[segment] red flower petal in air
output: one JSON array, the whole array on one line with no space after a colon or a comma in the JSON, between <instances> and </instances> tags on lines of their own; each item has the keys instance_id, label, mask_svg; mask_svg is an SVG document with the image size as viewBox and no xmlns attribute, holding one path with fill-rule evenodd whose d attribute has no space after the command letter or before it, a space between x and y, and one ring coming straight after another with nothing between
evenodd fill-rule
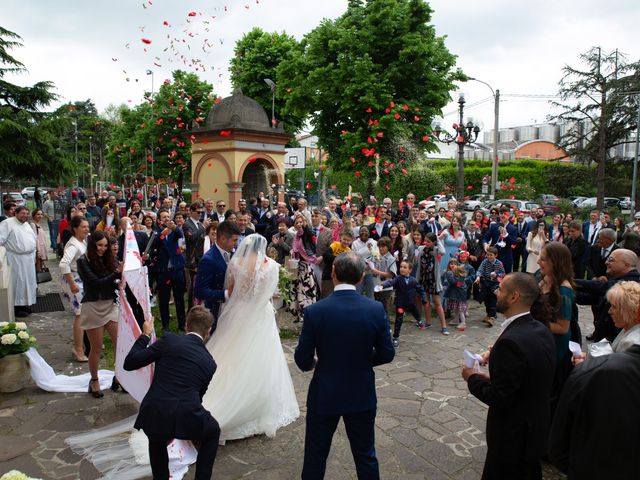
<instances>
[{"instance_id":1,"label":"red flower petal in air","mask_svg":"<svg viewBox=\"0 0 640 480\"><path fill-rule=\"evenodd\" d=\"M226 137L230 136L231 132L232 131L226 130L222 130L224 131L220 131L220 136L225 137Z\"/></svg>"},{"instance_id":2,"label":"red flower petal in air","mask_svg":"<svg viewBox=\"0 0 640 480\"><path fill-rule=\"evenodd\" d=\"M198 14L194 11L192 11L188 13L188 16L190 17L194 17Z\"/></svg>"},{"instance_id":3,"label":"red flower petal in air","mask_svg":"<svg viewBox=\"0 0 640 480\"><path fill-rule=\"evenodd\" d=\"M249 163L253 163L258 159L255 157L250 157L248 160Z\"/></svg>"},{"instance_id":4,"label":"red flower petal in air","mask_svg":"<svg viewBox=\"0 0 640 480\"><path fill-rule=\"evenodd\" d=\"M310 189L311 188L311 184L309 183L307 183L306 186L307 189Z\"/></svg>"},{"instance_id":5,"label":"red flower petal in air","mask_svg":"<svg viewBox=\"0 0 640 480\"><path fill-rule=\"evenodd\" d=\"M166 21L163 21L163 25L165 26L169 26L169 25L168 21L164 20Z\"/></svg>"},{"instance_id":6,"label":"red flower petal in air","mask_svg":"<svg viewBox=\"0 0 640 480\"><path fill-rule=\"evenodd\" d=\"M217 193L218 191L218 189L216 188L214 188L214 193Z\"/></svg>"},{"instance_id":7,"label":"red flower petal in air","mask_svg":"<svg viewBox=\"0 0 640 480\"><path fill-rule=\"evenodd\" d=\"M147 45L152 43L153 42L149 39L143 38L141 40L144 44L148 44Z\"/></svg>"},{"instance_id":8,"label":"red flower petal in air","mask_svg":"<svg viewBox=\"0 0 640 480\"><path fill-rule=\"evenodd\" d=\"M212 163L208 163L208 167L211 167L212 165Z\"/></svg>"}]
</instances>

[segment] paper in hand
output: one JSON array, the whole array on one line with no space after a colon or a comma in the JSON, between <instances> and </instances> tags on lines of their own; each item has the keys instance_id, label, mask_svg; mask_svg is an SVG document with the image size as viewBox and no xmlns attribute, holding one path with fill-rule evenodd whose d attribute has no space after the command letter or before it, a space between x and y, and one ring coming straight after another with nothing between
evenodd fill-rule
<instances>
[{"instance_id":1,"label":"paper in hand","mask_svg":"<svg viewBox=\"0 0 640 480\"><path fill-rule=\"evenodd\" d=\"M479 364L482 360L482 358L479 354L471 353L466 348L463 352L464 362L466 367L471 368L475 368L478 373L480 371Z\"/></svg>"},{"instance_id":2,"label":"paper in hand","mask_svg":"<svg viewBox=\"0 0 640 480\"><path fill-rule=\"evenodd\" d=\"M381 285L376 285L374 288L374 292L381 292L383 290L383 286Z\"/></svg>"},{"instance_id":3,"label":"paper in hand","mask_svg":"<svg viewBox=\"0 0 640 480\"><path fill-rule=\"evenodd\" d=\"M570 341L569 344L569 349L572 353L574 357L580 357L582 356L582 352L581 347L577 342Z\"/></svg>"}]
</instances>

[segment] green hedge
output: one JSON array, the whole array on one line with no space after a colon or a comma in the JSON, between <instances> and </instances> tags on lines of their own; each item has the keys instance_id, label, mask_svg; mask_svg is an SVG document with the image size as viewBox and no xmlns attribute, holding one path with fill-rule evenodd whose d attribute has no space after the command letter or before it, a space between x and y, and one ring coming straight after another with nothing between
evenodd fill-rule
<instances>
[{"instance_id":1,"label":"green hedge","mask_svg":"<svg viewBox=\"0 0 640 480\"><path fill-rule=\"evenodd\" d=\"M575 195L595 196L596 192L595 181L596 167L577 164L551 162L539 160L519 160L513 161L499 162L499 180L506 181L507 190L499 190L497 196L503 198L513 194L518 198L525 196L532 198L540 194L554 194L560 197L567 197ZM395 200L404 197L407 192L413 192L421 199L447 190L455 192L457 171L454 160L430 160L410 167L407 175L395 174L390 178L384 175L375 190L376 198L388 196ZM612 163L607 164L606 189L606 196L629 196L631 188L631 163ZM368 191L365 179L355 177L355 171L334 172L329 169L323 171L321 175L327 175L327 187L335 185L340 195L346 195L350 184L353 192L364 193ZM473 187L464 191L469 195L481 192L482 180L484 176L491 177L491 160L467 160L465 164L465 187ZM317 182L313 175L314 168L309 168L305 173L305 185L309 181L311 189L305 190L309 195L317 192ZM300 184L298 170L286 174L291 180L291 187L298 189ZM511 178L515 178L515 189L511 190L508 183Z\"/></svg>"}]
</instances>

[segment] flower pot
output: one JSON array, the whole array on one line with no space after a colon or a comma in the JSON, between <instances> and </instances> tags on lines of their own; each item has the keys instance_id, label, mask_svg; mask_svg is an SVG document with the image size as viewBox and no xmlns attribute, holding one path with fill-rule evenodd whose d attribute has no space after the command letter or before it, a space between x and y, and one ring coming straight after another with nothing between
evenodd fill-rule
<instances>
[{"instance_id":1,"label":"flower pot","mask_svg":"<svg viewBox=\"0 0 640 480\"><path fill-rule=\"evenodd\" d=\"M11 393L21 390L26 384L29 378L29 373L28 360L24 354L11 354L1 358L0 359L0 392L5 393Z\"/></svg>"}]
</instances>

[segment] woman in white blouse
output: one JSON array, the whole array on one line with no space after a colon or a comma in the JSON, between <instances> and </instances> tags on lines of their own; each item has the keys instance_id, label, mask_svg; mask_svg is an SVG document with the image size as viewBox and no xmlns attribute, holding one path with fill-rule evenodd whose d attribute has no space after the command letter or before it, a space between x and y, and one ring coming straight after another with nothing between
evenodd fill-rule
<instances>
[{"instance_id":1,"label":"woman in white blouse","mask_svg":"<svg viewBox=\"0 0 640 480\"><path fill-rule=\"evenodd\" d=\"M72 236L65 246L64 253L59 265L62 275L61 283L64 295L69 302L74 313L73 334L73 339L74 343L72 353L76 361L81 362L87 362L88 360L84 353L83 342L83 336L84 332L80 325L81 302L83 297L83 285L77 271L77 260L86 253L86 239L89 233L89 224L86 218L81 216L77 216L72 218L70 226Z\"/></svg>"}]
</instances>

